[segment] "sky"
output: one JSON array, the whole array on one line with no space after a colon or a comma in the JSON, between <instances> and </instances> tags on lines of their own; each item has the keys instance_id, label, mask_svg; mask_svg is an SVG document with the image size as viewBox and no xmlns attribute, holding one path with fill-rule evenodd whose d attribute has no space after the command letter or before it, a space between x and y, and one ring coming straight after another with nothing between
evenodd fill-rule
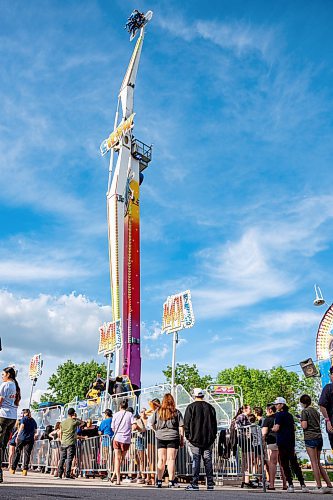
<instances>
[{"instance_id":1,"label":"sky","mask_svg":"<svg viewBox=\"0 0 333 500\"><path fill-rule=\"evenodd\" d=\"M216 376L219 370L240 364L263 369L294 364L315 354L316 331L325 309L313 307L314 283L319 283L329 304L333 301L332 271L333 221L332 167L333 149L333 47L332 38L333 4L328 1L212 1L205 5L201 1L47 0L30 2L1 0L0 37L1 72L0 85L0 223L0 332L3 348L0 357L3 366L16 363L25 401L29 396L28 363L33 354L42 352L45 369L37 384L34 399L46 390L48 377L67 359L80 362L98 358L98 326L111 319L105 194L107 188L108 158L99 156L99 145L112 131L118 92L135 43L131 43L123 25L133 8L155 11L146 33L135 92L135 136L153 146L153 158L141 187L141 292L142 382L145 387L165 380L162 371L171 362L172 338L161 334L162 305L168 295L191 289L196 324L192 329L181 332L176 361L197 364L201 374Z\"/></svg>"}]
</instances>

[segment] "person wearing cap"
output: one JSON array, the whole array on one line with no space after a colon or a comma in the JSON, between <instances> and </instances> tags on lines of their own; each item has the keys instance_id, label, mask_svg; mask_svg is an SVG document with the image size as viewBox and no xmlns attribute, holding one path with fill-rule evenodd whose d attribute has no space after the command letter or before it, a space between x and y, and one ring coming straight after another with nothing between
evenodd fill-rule
<instances>
[{"instance_id":1,"label":"person wearing cap","mask_svg":"<svg viewBox=\"0 0 333 500\"><path fill-rule=\"evenodd\" d=\"M65 479L74 479L71 475L71 470L73 461L75 456L76 448L76 433L79 426L84 422L78 419L74 408L68 408L68 418L61 422L60 431L61 448L59 465L58 466L58 476L54 479L62 479L64 472L64 466L66 461L66 466Z\"/></svg>"},{"instance_id":2,"label":"person wearing cap","mask_svg":"<svg viewBox=\"0 0 333 500\"><path fill-rule=\"evenodd\" d=\"M277 412L275 416L275 422L272 431L276 433L276 441L282 466L288 483L288 492L294 492L293 482L291 469L296 476L300 483L302 492L306 493L308 490L305 484L304 479L295 451L295 425L293 417L289 412L286 400L282 397L277 397L275 401L272 404L276 406Z\"/></svg>"},{"instance_id":3,"label":"person wearing cap","mask_svg":"<svg viewBox=\"0 0 333 500\"><path fill-rule=\"evenodd\" d=\"M326 428L331 448L333 449L333 399L333 366L330 366L329 373L331 382L325 385L323 389L320 397L318 403L321 412L325 420Z\"/></svg>"},{"instance_id":4,"label":"person wearing cap","mask_svg":"<svg viewBox=\"0 0 333 500\"><path fill-rule=\"evenodd\" d=\"M204 392L200 387L193 390L195 401L187 406L184 417L184 422L185 436L189 443L189 446L193 456L193 477L192 481L186 488L186 490L199 490L199 481L201 457L203 458L207 480L207 490L214 490L214 483L212 459L212 447L217 435L217 422L215 408L204 400Z\"/></svg>"}]
</instances>

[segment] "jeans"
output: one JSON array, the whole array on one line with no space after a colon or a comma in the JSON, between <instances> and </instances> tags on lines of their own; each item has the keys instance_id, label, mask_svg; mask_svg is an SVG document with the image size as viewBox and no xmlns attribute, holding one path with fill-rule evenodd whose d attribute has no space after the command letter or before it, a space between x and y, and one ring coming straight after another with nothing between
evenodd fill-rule
<instances>
[{"instance_id":1,"label":"jeans","mask_svg":"<svg viewBox=\"0 0 333 500\"><path fill-rule=\"evenodd\" d=\"M58 470L58 474L61 478L64 472L64 465L66 461L66 477L70 477L71 475L71 469L73 460L75 456L76 447L74 443L74 445L70 445L66 446L61 445L60 458Z\"/></svg>"},{"instance_id":2,"label":"jeans","mask_svg":"<svg viewBox=\"0 0 333 500\"><path fill-rule=\"evenodd\" d=\"M282 467L286 477L286 479L289 485L293 484L291 469L296 476L301 485L304 485L304 479L294 448L288 447L284 447L278 446L279 450L279 454Z\"/></svg>"},{"instance_id":3,"label":"jeans","mask_svg":"<svg viewBox=\"0 0 333 500\"><path fill-rule=\"evenodd\" d=\"M196 447L189 443L189 447L192 453L193 457L193 477L192 484L198 485L200 472L201 456L203 459L204 465L207 478L207 485L214 485L214 480L212 460L212 447L208 448L200 448Z\"/></svg>"},{"instance_id":4,"label":"jeans","mask_svg":"<svg viewBox=\"0 0 333 500\"><path fill-rule=\"evenodd\" d=\"M16 470L18 464L20 460L22 450L23 450L23 454L22 469L24 470L28 470L30 459L31 453L34 445L34 441L32 440L18 440L18 442L16 446L14 459L13 462L12 469Z\"/></svg>"},{"instance_id":5,"label":"jeans","mask_svg":"<svg viewBox=\"0 0 333 500\"><path fill-rule=\"evenodd\" d=\"M2 417L0 417L0 470L2 466L2 464L3 456L7 446L11 432L14 427L16 420L17 419L10 419Z\"/></svg>"}]
</instances>

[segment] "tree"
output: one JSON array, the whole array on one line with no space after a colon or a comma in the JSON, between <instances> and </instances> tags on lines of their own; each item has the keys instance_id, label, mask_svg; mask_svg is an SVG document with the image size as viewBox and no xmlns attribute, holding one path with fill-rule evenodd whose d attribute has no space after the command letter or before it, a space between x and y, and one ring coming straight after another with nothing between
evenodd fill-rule
<instances>
[{"instance_id":1,"label":"tree","mask_svg":"<svg viewBox=\"0 0 333 500\"><path fill-rule=\"evenodd\" d=\"M211 376L209 375L200 376L199 371L196 364L191 365L187 364L178 364L177 362L175 373L175 384L181 384L190 393L194 387L206 388L213 380ZM166 369L162 371L166 378L167 382L171 383L172 367L168 365Z\"/></svg>"},{"instance_id":2,"label":"tree","mask_svg":"<svg viewBox=\"0 0 333 500\"><path fill-rule=\"evenodd\" d=\"M77 364L69 360L58 366L57 371L48 379L48 392L42 395L41 401L55 401L61 403L68 403L77 397L79 399L84 399L90 384L95 380L97 373L101 374L104 379L106 376L106 367L104 363L100 364L93 360L89 362L84 362Z\"/></svg>"},{"instance_id":3,"label":"tree","mask_svg":"<svg viewBox=\"0 0 333 500\"><path fill-rule=\"evenodd\" d=\"M217 376L217 383L229 385L237 385L242 388L244 403L252 406L260 406L264 407L269 403L274 401L279 395L286 399L292 413L297 412L297 408L300 396L305 393L309 394L313 398L314 402L318 400L318 379L307 379L302 376L300 377L296 372L289 371L282 367L277 367L270 370L261 370L247 367L243 365L238 366L220 371Z\"/></svg>"}]
</instances>

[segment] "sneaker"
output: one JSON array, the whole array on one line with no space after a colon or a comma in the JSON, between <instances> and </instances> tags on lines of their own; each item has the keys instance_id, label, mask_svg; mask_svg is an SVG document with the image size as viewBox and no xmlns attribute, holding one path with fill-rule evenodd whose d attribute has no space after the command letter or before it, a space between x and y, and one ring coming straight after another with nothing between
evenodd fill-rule
<instances>
[{"instance_id":1,"label":"sneaker","mask_svg":"<svg viewBox=\"0 0 333 500\"><path fill-rule=\"evenodd\" d=\"M27 470L23 469L22 472L22 476L27 476Z\"/></svg>"},{"instance_id":2,"label":"sneaker","mask_svg":"<svg viewBox=\"0 0 333 500\"><path fill-rule=\"evenodd\" d=\"M333 488L328 486L324 487L321 488L323 489L325 493L333 493Z\"/></svg>"},{"instance_id":3,"label":"sneaker","mask_svg":"<svg viewBox=\"0 0 333 500\"><path fill-rule=\"evenodd\" d=\"M66 475L65 480L73 480L76 478L71 476L67 476Z\"/></svg>"},{"instance_id":4,"label":"sneaker","mask_svg":"<svg viewBox=\"0 0 333 500\"><path fill-rule=\"evenodd\" d=\"M123 483L132 483L132 479L127 477L128 478L124 478L123 480Z\"/></svg>"},{"instance_id":5,"label":"sneaker","mask_svg":"<svg viewBox=\"0 0 333 500\"><path fill-rule=\"evenodd\" d=\"M214 490L214 486L216 485L207 485L207 490Z\"/></svg>"},{"instance_id":6,"label":"sneaker","mask_svg":"<svg viewBox=\"0 0 333 500\"><path fill-rule=\"evenodd\" d=\"M62 476L54 476L54 480L61 480L62 478Z\"/></svg>"},{"instance_id":7,"label":"sneaker","mask_svg":"<svg viewBox=\"0 0 333 500\"><path fill-rule=\"evenodd\" d=\"M13 474L14 475L16 471L15 470L15 469L10 468L9 470L10 474Z\"/></svg>"},{"instance_id":8,"label":"sneaker","mask_svg":"<svg viewBox=\"0 0 333 500\"><path fill-rule=\"evenodd\" d=\"M156 487L158 488L162 488L162 480L157 480L156 483Z\"/></svg>"},{"instance_id":9,"label":"sneaker","mask_svg":"<svg viewBox=\"0 0 333 500\"><path fill-rule=\"evenodd\" d=\"M199 490L199 486L195 484L191 484L193 483L189 484L185 489L187 491L197 491Z\"/></svg>"},{"instance_id":10,"label":"sneaker","mask_svg":"<svg viewBox=\"0 0 333 500\"><path fill-rule=\"evenodd\" d=\"M3 483L3 472L1 468L0 469L0 483Z\"/></svg>"},{"instance_id":11,"label":"sneaker","mask_svg":"<svg viewBox=\"0 0 333 500\"><path fill-rule=\"evenodd\" d=\"M287 492L290 493L294 493L294 486L293 485L289 485L287 489Z\"/></svg>"},{"instance_id":12,"label":"sneaker","mask_svg":"<svg viewBox=\"0 0 333 500\"><path fill-rule=\"evenodd\" d=\"M327 493L326 489L322 487L317 487L308 491L310 492L308 493L318 494L322 494Z\"/></svg>"},{"instance_id":13,"label":"sneaker","mask_svg":"<svg viewBox=\"0 0 333 500\"><path fill-rule=\"evenodd\" d=\"M301 491L304 493L309 493L309 489L305 486L307 485L301 485Z\"/></svg>"}]
</instances>

